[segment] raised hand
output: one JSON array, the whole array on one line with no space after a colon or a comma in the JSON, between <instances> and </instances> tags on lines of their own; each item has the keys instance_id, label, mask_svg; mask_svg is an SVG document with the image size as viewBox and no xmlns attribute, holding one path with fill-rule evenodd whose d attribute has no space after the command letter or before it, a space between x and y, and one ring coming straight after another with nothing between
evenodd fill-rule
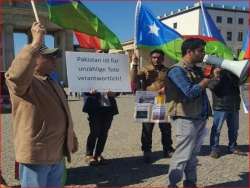
<instances>
[{"instance_id":1,"label":"raised hand","mask_svg":"<svg viewBox=\"0 0 250 188\"><path fill-rule=\"evenodd\" d=\"M108 89L107 96L110 97L115 97L116 95L116 93L109 90Z\"/></svg>"},{"instance_id":2,"label":"raised hand","mask_svg":"<svg viewBox=\"0 0 250 188\"><path fill-rule=\"evenodd\" d=\"M32 41L31 46L35 47L33 48L38 48L42 45L44 40L44 36L46 32L45 28L42 24L38 22L34 22L32 25L31 29L32 37Z\"/></svg>"},{"instance_id":3,"label":"raised hand","mask_svg":"<svg viewBox=\"0 0 250 188\"><path fill-rule=\"evenodd\" d=\"M92 88L89 93L92 95L95 95L97 92L97 90Z\"/></svg>"},{"instance_id":4,"label":"raised hand","mask_svg":"<svg viewBox=\"0 0 250 188\"><path fill-rule=\"evenodd\" d=\"M214 79L219 80L220 78L220 73L222 69L220 68L215 68L213 71L213 75Z\"/></svg>"}]
</instances>

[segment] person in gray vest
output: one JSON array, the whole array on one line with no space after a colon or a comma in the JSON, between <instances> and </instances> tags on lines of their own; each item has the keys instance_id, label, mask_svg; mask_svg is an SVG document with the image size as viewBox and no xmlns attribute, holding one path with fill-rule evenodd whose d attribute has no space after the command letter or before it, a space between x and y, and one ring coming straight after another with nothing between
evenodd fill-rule
<instances>
[{"instance_id":1,"label":"person in gray vest","mask_svg":"<svg viewBox=\"0 0 250 188\"><path fill-rule=\"evenodd\" d=\"M191 38L184 41L181 48L182 54L182 60L170 68L166 76L167 82L167 88L166 97L172 126L176 128L176 149L173 155L169 170L169 187L176 187L177 183L181 181L185 173L185 179L183 183L183 187L196 187L197 175L196 166L197 168L197 154L201 146L201 141L204 134L206 123L208 118L211 114L211 110L208 98L206 93L206 89L212 79L217 79L219 72L214 71L215 76L212 78L204 78L203 75L202 69L195 64L202 62L205 54L204 48L206 43L202 40L197 38Z\"/></svg>"}]
</instances>

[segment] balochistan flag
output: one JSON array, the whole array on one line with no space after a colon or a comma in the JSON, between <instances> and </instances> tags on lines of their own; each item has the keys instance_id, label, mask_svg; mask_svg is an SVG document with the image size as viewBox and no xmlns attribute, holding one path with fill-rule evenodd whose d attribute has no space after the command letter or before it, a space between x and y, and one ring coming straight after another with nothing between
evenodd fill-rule
<instances>
[{"instance_id":1,"label":"balochistan flag","mask_svg":"<svg viewBox=\"0 0 250 188\"><path fill-rule=\"evenodd\" d=\"M249 39L250 35L250 32L248 31L244 39L242 49L239 55L239 58L237 59L241 60L246 59L250 59L250 43Z\"/></svg>"},{"instance_id":2,"label":"balochistan flag","mask_svg":"<svg viewBox=\"0 0 250 188\"><path fill-rule=\"evenodd\" d=\"M205 53L211 55L215 55L224 59L228 59L232 60L233 59L233 55L231 49L229 48L223 43L212 37L210 37L202 35L183 35L183 39L194 38L199 38L205 41L206 43L205 49Z\"/></svg>"},{"instance_id":3,"label":"balochistan flag","mask_svg":"<svg viewBox=\"0 0 250 188\"><path fill-rule=\"evenodd\" d=\"M80 0L48 0L49 17L51 21L63 28L72 30L94 36L100 39L105 42L105 48L113 48L122 49L120 42L116 35L107 27L103 23L101 20L86 7L83 4Z\"/></svg>"},{"instance_id":4,"label":"balochistan flag","mask_svg":"<svg viewBox=\"0 0 250 188\"><path fill-rule=\"evenodd\" d=\"M223 38L219 31L205 7L201 0L200 4L201 6L202 22L203 20L202 31L203 35L196 37L203 37L203 40L206 41L206 54L215 55L222 58L227 59L233 59L233 54L232 50L228 47L227 47Z\"/></svg>"},{"instance_id":5,"label":"balochistan flag","mask_svg":"<svg viewBox=\"0 0 250 188\"><path fill-rule=\"evenodd\" d=\"M164 52L171 60L178 61L181 59L181 45L183 41L182 36L177 32L171 28L167 26L157 19L153 14L150 9L149 9L145 6L141 4L141 1L138 1L136 6L135 21L136 25L135 38L135 44L138 48L147 50L160 49L164 51Z\"/></svg>"},{"instance_id":6,"label":"balochistan flag","mask_svg":"<svg viewBox=\"0 0 250 188\"><path fill-rule=\"evenodd\" d=\"M81 48L92 49L119 49L122 47L115 45L118 43L115 43L115 44L108 40L104 40L97 37L98 36L93 36L83 33L78 32L74 32L75 35L78 41Z\"/></svg>"}]
</instances>

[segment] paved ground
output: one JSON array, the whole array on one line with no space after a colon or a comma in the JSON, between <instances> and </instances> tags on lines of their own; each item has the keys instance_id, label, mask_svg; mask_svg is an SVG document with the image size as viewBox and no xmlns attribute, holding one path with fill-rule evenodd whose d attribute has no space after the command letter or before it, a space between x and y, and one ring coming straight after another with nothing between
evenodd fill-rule
<instances>
[{"instance_id":1,"label":"paved ground","mask_svg":"<svg viewBox=\"0 0 250 188\"><path fill-rule=\"evenodd\" d=\"M109 159L109 164L105 166L95 167L90 167L85 164L84 159L85 144L88 131L87 116L81 112L82 105L82 101L71 101L70 106L72 111L75 127L80 144L80 149L73 157L73 162L67 165L69 174L67 184L72 185L105 186L103 187L120 186L150 186L157 187L166 185L168 171L169 167L170 159L162 159L160 132L158 126L155 127L153 135L153 152L154 162L151 164L144 164L141 157L140 144L141 125L133 121L134 98L131 96L120 96L118 100L120 115L116 116L113 123L105 149L104 156ZM239 187L248 187L249 167L248 156L226 155L227 135L227 129L225 125L222 130L221 141L221 148L225 153L220 159L211 159L209 156L208 137L207 137L199 157L198 176L198 185L204 187L204 186ZM9 185L15 185L19 183L14 178L14 161L10 121L9 115L2 115L4 140L2 143L2 147L4 150L2 157L3 175ZM240 126L238 144L243 151L248 152L248 116L242 112L240 114ZM211 119L207 125L211 128ZM173 136L175 131L173 127Z\"/></svg>"}]
</instances>

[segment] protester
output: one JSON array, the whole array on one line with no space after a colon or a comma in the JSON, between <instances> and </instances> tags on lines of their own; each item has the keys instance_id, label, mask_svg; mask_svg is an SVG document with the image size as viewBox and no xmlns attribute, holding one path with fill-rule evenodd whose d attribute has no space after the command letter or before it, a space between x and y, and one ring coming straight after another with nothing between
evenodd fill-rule
<instances>
[{"instance_id":1,"label":"protester","mask_svg":"<svg viewBox=\"0 0 250 188\"><path fill-rule=\"evenodd\" d=\"M133 68L131 72L131 78L132 82L136 83L136 89L142 90L153 91L157 92L161 94L165 92L165 84L166 86L165 76L168 69L162 64L164 61L164 52L158 49L151 51L150 56L151 63L146 66L142 70L138 71L138 57L134 57L133 62ZM149 122L147 123L142 123L142 131L141 140L142 146L141 148L143 152L143 158L146 163L150 163L151 161L152 138L152 132L154 127L154 123ZM164 157L171 157L174 150L172 146L171 131L171 127L170 123L159 123L160 128L162 137L161 139L163 147L163 151Z\"/></svg>"},{"instance_id":2,"label":"protester","mask_svg":"<svg viewBox=\"0 0 250 188\"><path fill-rule=\"evenodd\" d=\"M205 130L206 121L211 114L211 110L207 95L205 90L211 80L208 78L203 78L203 74L201 68L197 67L196 64L202 61L205 53L204 50L205 43L203 40L195 38L191 38L184 41L181 48L183 58L179 63L172 66L168 72L167 77L168 82L166 96L170 117L171 115L171 123L176 129L176 149L173 155L169 170L169 187L176 187L177 183L181 181L183 177L183 173L185 173L185 179L183 183L183 187L196 187L197 175L196 166L197 168L197 154L200 147L201 140ZM214 73L216 73L214 79L218 79L219 71L215 69Z\"/></svg>"},{"instance_id":3,"label":"protester","mask_svg":"<svg viewBox=\"0 0 250 188\"><path fill-rule=\"evenodd\" d=\"M119 93L114 93L110 91L101 93L96 91L97 90L93 90L89 93L84 93L84 101L83 112L88 113L88 117L90 132L87 139L86 148L86 152L85 161L90 165L99 165L106 164L107 161L102 155L108 136L108 132L111 126L114 115L118 114L118 109L117 104L115 98ZM109 51L103 51L99 50L96 52L100 53L104 52L106 53Z\"/></svg>"},{"instance_id":4,"label":"protester","mask_svg":"<svg viewBox=\"0 0 250 188\"><path fill-rule=\"evenodd\" d=\"M67 156L69 163L71 159L70 154L77 151L78 143L73 128L72 119L64 90L54 81L48 76L56 67L56 59L60 53L57 48L50 49L43 45L45 29L41 23L34 22L31 29L32 37L32 43L23 48L13 61L9 69L6 73L6 81L10 94L12 105L12 111L14 131L14 140L16 161L19 162L19 172L21 187L58 187L62 186L61 182L64 171L63 160L64 156Z\"/></svg>"},{"instance_id":5,"label":"protester","mask_svg":"<svg viewBox=\"0 0 250 188\"><path fill-rule=\"evenodd\" d=\"M133 69L134 64L136 64L138 66L139 61L138 54L134 53L133 52L131 59L130 59L131 61L129 63L129 70L132 71ZM135 81L131 79L130 83L131 87L132 94L135 95L136 93L136 88L137 90L136 86L136 82Z\"/></svg>"},{"instance_id":6,"label":"protester","mask_svg":"<svg viewBox=\"0 0 250 188\"><path fill-rule=\"evenodd\" d=\"M213 158L220 158L219 142L220 132L224 122L226 120L228 128L228 136L229 140L228 147L228 152L230 153L242 155L243 153L237 147L237 141L239 125L239 113L241 98L240 100L239 81L238 77L226 70L221 70L220 80L213 84L212 92L213 104L213 125L211 130L210 141L211 152L210 155Z\"/></svg>"}]
</instances>

